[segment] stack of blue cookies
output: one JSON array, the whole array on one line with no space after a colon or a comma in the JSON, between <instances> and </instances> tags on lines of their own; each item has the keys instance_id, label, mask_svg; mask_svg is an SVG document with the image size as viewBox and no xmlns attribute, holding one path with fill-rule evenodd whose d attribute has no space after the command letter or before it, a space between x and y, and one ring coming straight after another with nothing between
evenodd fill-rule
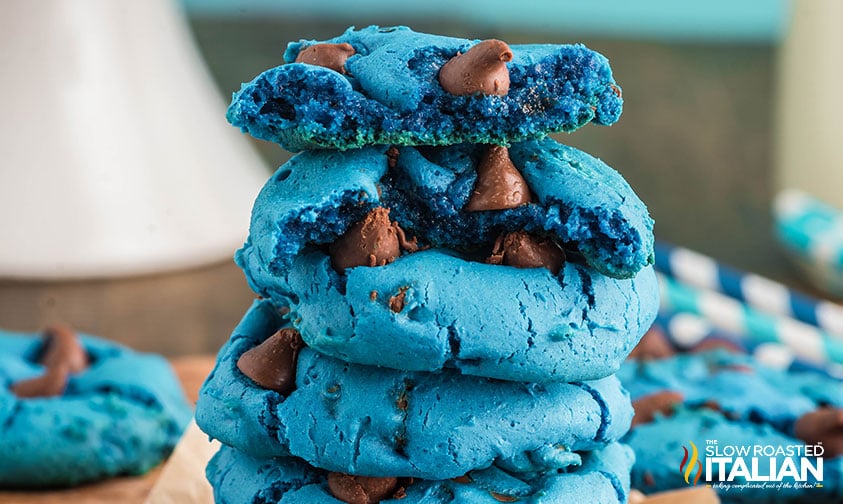
<instances>
[{"instance_id":1,"label":"stack of blue cookies","mask_svg":"<svg viewBox=\"0 0 843 504\"><path fill-rule=\"evenodd\" d=\"M495 503L626 502L633 456L629 448L617 442L628 429L633 414L629 397L613 375L654 319L658 306L658 289L653 269L652 221L642 203L619 174L599 160L545 137L552 132L570 132L590 122L608 125L618 120L623 100L605 58L581 45L509 45L497 40L476 41L416 33L408 29L368 27L329 40L291 43L285 54L287 64L265 71L235 94L228 120L252 135L300 152L275 172L256 199L248 241L235 257L259 296L219 355L216 367L203 386L195 417L201 428L224 445L206 469L218 503Z\"/></svg>"}]
</instances>

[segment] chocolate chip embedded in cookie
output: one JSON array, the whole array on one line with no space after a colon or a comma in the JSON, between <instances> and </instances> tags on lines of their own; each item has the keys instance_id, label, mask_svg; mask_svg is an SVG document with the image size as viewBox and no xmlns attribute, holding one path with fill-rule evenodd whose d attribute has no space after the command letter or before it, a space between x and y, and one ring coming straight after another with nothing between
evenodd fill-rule
<instances>
[{"instance_id":1,"label":"chocolate chip embedded in cookie","mask_svg":"<svg viewBox=\"0 0 843 504\"><path fill-rule=\"evenodd\" d=\"M44 345L39 361L47 367L52 367L61 364L67 365L71 373L79 373L89 366L89 356L80 343L77 334L70 328L63 326L50 326L44 332Z\"/></svg>"},{"instance_id":2,"label":"chocolate chip embedded in cookie","mask_svg":"<svg viewBox=\"0 0 843 504\"><path fill-rule=\"evenodd\" d=\"M499 40L491 39L477 43L463 54L459 53L447 62L441 69L439 73L439 81L445 91L454 95L469 95L473 94L496 95L505 95L509 92L510 82L509 72L505 64L513 59L513 52L506 43Z\"/></svg>"},{"instance_id":3,"label":"chocolate chip embedded in cookie","mask_svg":"<svg viewBox=\"0 0 843 504\"><path fill-rule=\"evenodd\" d=\"M330 247L332 264L338 272L344 273L346 268L358 266L367 266L372 267L385 265L391 262L401 254L401 249L415 252L418 248L415 240L408 240L402 228L397 223L389 221L389 209L378 207L369 212L363 219L354 224L339 238Z\"/></svg>"},{"instance_id":4,"label":"chocolate chip embedded in cookie","mask_svg":"<svg viewBox=\"0 0 843 504\"><path fill-rule=\"evenodd\" d=\"M59 365L45 369L44 374L30 379L18 381L11 386L11 390L14 395L20 399L51 397L61 396L65 390L69 376L69 368L65 365Z\"/></svg>"},{"instance_id":5,"label":"chocolate chip embedded in cookie","mask_svg":"<svg viewBox=\"0 0 843 504\"><path fill-rule=\"evenodd\" d=\"M295 387L296 366L298 353L305 345L298 331L292 328L285 328L278 331L259 345L242 354L237 362L238 369L261 387L275 391L285 395L289 394Z\"/></svg>"},{"instance_id":6,"label":"chocolate chip embedded in cookie","mask_svg":"<svg viewBox=\"0 0 843 504\"><path fill-rule=\"evenodd\" d=\"M645 334L633 349L629 356L630 359L647 360L655 360L667 358L675 354L676 351L664 332L658 325L653 325Z\"/></svg>"},{"instance_id":7,"label":"chocolate chip embedded in cookie","mask_svg":"<svg viewBox=\"0 0 843 504\"><path fill-rule=\"evenodd\" d=\"M70 374L77 374L85 370L89 364L89 356L81 344L77 335L72 329L62 326L53 326L46 329L43 334L43 341L38 360L46 369L41 376L15 382L10 389L19 398L53 397L62 395L66 387Z\"/></svg>"},{"instance_id":8,"label":"chocolate chip embedded in cookie","mask_svg":"<svg viewBox=\"0 0 843 504\"><path fill-rule=\"evenodd\" d=\"M537 237L522 231L517 231L499 237L495 242L492 253L487 259L486 263L507 265L522 268L535 268L544 267L551 271L554 275L558 274L565 262L565 255L563 250L551 239Z\"/></svg>"},{"instance_id":9,"label":"chocolate chip embedded in cookie","mask_svg":"<svg viewBox=\"0 0 843 504\"><path fill-rule=\"evenodd\" d=\"M796 437L810 443L822 443L825 457L834 457L843 454L843 409L831 407L822 407L803 415L794 423L794 433Z\"/></svg>"},{"instance_id":10,"label":"chocolate chip embedded in cookie","mask_svg":"<svg viewBox=\"0 0 843 504\"><path fill-rule=\"evenodd\" d=\"M669 416L677 405L681 404L685 397L681 393L669 390L665 390L645 396L633 401L634 414L631 425L633 427L643 423L650 423L655 419L657 414Z\"/></svg>"},{"instance_id":11,"label":"chocolate chip embedded in cookie","mask_svg":"<svg viewBox=\"0 0 843 504\"><path fill-rule=\"evenodd\" d=\"M325 67L342 74L346 74L345 63L348 58L356 53L355 49L350 44L346 43L330 44L332 43L325 43L321 44L313 44L302 49L296 57L295 62L300 63L305 63Z\"/></svg>"},{"instance_id":12,"label":"chocolate chip embedded in cookie","mask_svg":"<svg viewBox=\"0 0 843 504\"><path fill-rule=\"evenodd\" d=\"M499 210L513 208L530 203L531 195L528 185L509 157L507 148L499 146L489 146L483 154L477 168L477 181L465 209L471 211Z\"/></svg>"},{"instance_id":13,"label":"chocolate chip embedded in cookie","mask_svg":"<svg viewBox=\"0 0 843 504\"><path fill-rule=\"evenodd\" d=\"M333 496L340 500L349 504L377 504L382 500L400 498L405 494L405 487L409 478L356 476L342 473L332 472L327 475L327 484Z\"/></svg>"}]
</instances>

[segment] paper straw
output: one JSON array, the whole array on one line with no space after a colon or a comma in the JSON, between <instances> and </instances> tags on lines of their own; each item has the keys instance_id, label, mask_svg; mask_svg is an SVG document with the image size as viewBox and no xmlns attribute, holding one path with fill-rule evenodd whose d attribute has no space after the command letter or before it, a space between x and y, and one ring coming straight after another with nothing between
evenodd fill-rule
<instances>
[{"instance_id":1,"label":"paper straw","mask_svg":"<svg viewBox=\"0 0 843 504\"><path fill-rule=\"evenodd\" d=\"M668 340L681 351L687 351L706 341L726 341L739 347L747 353L752 354L757 361L771 368L798 371L808 370L821 373L838 378L843 377L843 365L836 365L832 362L822 366L798 358L791 349L780 343L765 342L760 344L754 343L749 337L722 330L715 327L699 315L688 312L678 312L668 309L664 309L659 312L654 325L662 329Z\"/></svg>"},{"instance_id":2,"label":"paper straw","mask_svg":"<svg viewBox=\"0 0 843 504\"><path fill-rule=\"evenodd\" d=\"M655 269L679 281L699 288L713 290L730 296L759 310L776 315L792 318L819 327L833 336L843 338L843 306L831 302L818 299L795 291L782 284L758 275L741 271L735 268L720 264L711 258L688 249L657 242Z\"/></svg>"},{"instance_id":3,"label":"paper straw","mask_svg":"<svg viewBox=\"0 0 843 504\"><path fill-rule=\"evenodd\" d=\"M787 189L779 192L776 196L773 207L777 237L782 244L800 258L812 264L823 264L839 270L843 265L843 211L825 203L807 193L794 189Z\"/></svg>"},{"instance_id":4,"label":"paper straw","mask_svg":"<svg viewBox=\"0 0 843 504\"><path fill-rule=\"evenodd\" d=\"M781 343L790 348L796 357L813 364L823 366L830 362L843 363L843 340L833 337L818 327L783 316L764 313L722 293L697 288L681 283L662 274L658 274L663 307L677 311L691 312L704 318L714 327L740 335L755 344L768 342Z\"/></svg>"}]
</instances>

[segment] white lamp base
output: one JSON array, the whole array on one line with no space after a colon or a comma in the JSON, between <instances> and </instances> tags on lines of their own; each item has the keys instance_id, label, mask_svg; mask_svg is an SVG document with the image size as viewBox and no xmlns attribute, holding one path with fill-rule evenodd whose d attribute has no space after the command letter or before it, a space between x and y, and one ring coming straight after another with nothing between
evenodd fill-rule
<instances>
[{"instance_id":1,"label":"white lamp base","mask_svg":"<svg viewBox=\"0 0 843 504\"><path fill-rule=\"evenodd\" d=\"M7 0L0 3L0 61L0 95L5 98L0 123L0 278L62 279L129 275L178 269L230 258L246 236L251 205L268 172L241 134L225 122L223 105L201 60L179 11L169 0L118 2L111 0Z\"/></svg>"}]
</instances>

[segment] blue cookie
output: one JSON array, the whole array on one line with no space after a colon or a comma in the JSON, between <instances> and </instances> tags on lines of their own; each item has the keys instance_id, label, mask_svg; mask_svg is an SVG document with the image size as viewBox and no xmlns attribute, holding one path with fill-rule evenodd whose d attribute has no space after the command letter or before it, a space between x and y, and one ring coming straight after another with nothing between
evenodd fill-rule
<instances>
[{"instance_id":1,"label":"blue cookie","mask_svg":"<svg viewBox=\"0 0 843 504\"><path fill-rule=\"evenodd\" d=\"M764 456L764 447L772 447L773 451L781 447L804 447L805 442L782 433L768 425L726 418L723 414L707 409L690 410L681 409L671 417L656 417L654 422L642 424L630 431L624 441L632 447L637 457L632 473L632 486L647 493L693 485L699 471L698 485L713 484L724 503L783 503L787 502L838 503L843 501L843 457L824 457L822 475L820 482L811 472L806 470L807 481L799 482L788 474L781 478L782 486L776 477L770 482L756 481L749 483L740 475L719 485L719 463L712 460L711 481L706 481L708 457L731 455L736 447L753 450L756 445L762 447L756 462L760 476L770 475L771 456ZM776 462L776 471L790 463L801 473L802 462L798 455L778 454ZM724 462L724 480L728 479L737 457L732 454L732 463ZM752 466L752 456L740 457L750 471ZM693 464L693 453L694 445L697 449L697 464ZM813 457L808 457L810 465L816 466L817 460ZM709 441L716 442L717 453L708 451L716 448ZM687 471L688 483L684 480Z\"/></svg>"},{"instance_id":2,"label":"blue cookie","mask_svg":"<svg viewBox=\"0 0 843 504\"><path fill-rule=\"evenodd\" d=\"M505 64L509 80L508 94L502 95L474 93L459 95L444 90L439 80L440 70L448 60L476 45L477 41L416 33L405 27L383 28L373 26L360 30L350 29L340 36L317 44L348 44L344 61L334 61L323 66L294 62L301 53L318 42L304 41L290 44L285 54L288 64L267 70L241 88L234 96L227 117L232 124L260 139L276 142L291 151L321 148L346 150L374 144L427 145L474 143L507 145L511 142L542 137L552 132L570 132L590 122L609 125L617 121L622 109L621 91L613 80L609 64L605 57L580 45L516 45L511 47L511 61Z\"/></svg>"},{"instance_id":3,"label":"blue cookie","mask_svg":"<svg viewBox=\"0 0 843 504\"><path fill-rule=\"evenodd\" d=\"M85 335L79 337L86 361L85 368L68 375L59 384L58 395L50 397L19 397L21 384L32 383L45 375L47 365L39 362L48 345L32 335L0 331L0 478L0 487L37 488L74 485L110 476L145 473L168 455L180 437L191 416L191 410L167 361L156 355L136 353L121 346Z\"/></svg>"},{"instance_id":4,"label":"blue cookie","mask_svg":"<svg viewBox=\"0 0 843 504\"><path fill-rule=\"evenodd\" d=\"M457 372L420 373L349 364L304 348L299 352L294 391L284 395L262 388L241 373L236 363L244 352L258 345L284 325L283 318L269 301L261 300L252 307L220 353L216 367L201 390L195 418L200 427L212 437L257 457L294 455L326 470L352 474L409 476L436 480L456 477L491 464L525 468L530 461L532 470L550 470L568 462L549 455L561 447L574 451L596 449L619 438L627 431L632 413L628 397L614 377L591 382L536 384L500 381L461 375Z\"/></svg>"},{"instance_id":5,"label":"blue cookie","mask_svg":"<svg viewBox=\"0 0 843 504\"><path fill-rule=\"evenodd\" d=\"M783 432L788 432L799 417L824 405L843 407L843 382L819 373L808 371L796 372L774 369L758 363L752 356L720 350L688 354L677 354L666 359L637 361L631 360L624 363L618 376L634 400L638 398L666 390L676 391L684 395L684 404L694 407L715 401L719 409L734 419L766 423Z\"/></svg>"},{"instance_id":6,"label":"blue cookie","mask_svg":"<svg viewBox=\"0 0 843 504\"><path fill-rule=\"evenodd\" d=\"M420 150L410 147L393 150L382 147L367 148L343 153L335 151L304 152L280 167L263 188L254 205L249 240L236 257L254 288L263 294L268 286L260 284L261 268L280 276L289 266L292 258L307 248L331 243L375 207L387 207L391 218L424 246L443 247L463 252L489 251L502 233L522 230L551 238L564 247L572 259L579 257L600 273L617 278L630 278L654 261L652 221L645 206L619 174L600 161L578 150L548 139L514 144L508 154L534 196L531 203L503 210L470 211L466 209L477 182L477 166L485 148L469 144ZM289 295L289 289L279 285L282 295Z\"/></svg>"},{"instance_id":7,"label":"blue cookie","mask_svg":"<svg viewBox=\"0 0 843 504\"><path fill-rule=\"evenodd\" d=\"M475 184L478 147L466 145L429 149L424 153L408 146L388 155L382 147L345 152L305 152L280 168L262 191L254 207L250 238L235 258L257 293L291 309L290 318L313 349L352 362L418 371L457 368L464 373L516 381L570 381L601 378L614 372L654 318L658 306L657 285L651 268L652 224L644 206L620 176L596 159L548 139L512 145L511 154L539 201L507 210L470 212L463 209ZM339 275L323 250L373 208L386 206L394 220L423 244L451 248L404 254L392 264L380 267L354 267ZM569 261L557 274L543 268L523 269L471 260L474 249L485 246L489 251L500 234L521 229L546 234L565 244L572 256L582 254L591 267ZM601 271L634 279L617 280L604 276ZM465 302L482 296L482 303Z\"/></svg>"},{"instance_id":8,"label":"blue cookie","mask_svg":"<svg viewBox=\"0 0 843 504\"><path fill-rule=\"evenodd\" d=\"M658 306L658 285L651 268L645 269L633 280L615 280L568 262L556 276L544 268L520 269L465 260L434 249L406 255L385 266L351 268L342 279L331 266L330 258L320 251L298 256L284 279L299 295L290 304L289 318L311 348L346 361L414 371L432 371L450 367L466 374L513 381L562 382L602 378L615 372L652 321Z\"/></svg>"},{"instance_id":9,"label":"blue cookie","mask_svg":"<svg viewBox=\"0 0 843 504\"><path fill-rule=\"evenodd\" d=\"M599 450L581 454L572 454L572 465L562 470L538 474L520 473L495 467L474 471L457 480L414 480L406 486L400 496L379 500L384 504L497 504L501 502L517 502L525 504L554 504L570 502L586 502L596 504L626 503L629 490L629 473L633 458L631 450L624 445L613 443ZM327 472L310 466L298 459L287 457L272 459L254 459L225 445L209 463L206 474L214 487L215 501L220 504L341 504L345 502L336 498L329 487Z\"/></svg>"}]
</instances>

